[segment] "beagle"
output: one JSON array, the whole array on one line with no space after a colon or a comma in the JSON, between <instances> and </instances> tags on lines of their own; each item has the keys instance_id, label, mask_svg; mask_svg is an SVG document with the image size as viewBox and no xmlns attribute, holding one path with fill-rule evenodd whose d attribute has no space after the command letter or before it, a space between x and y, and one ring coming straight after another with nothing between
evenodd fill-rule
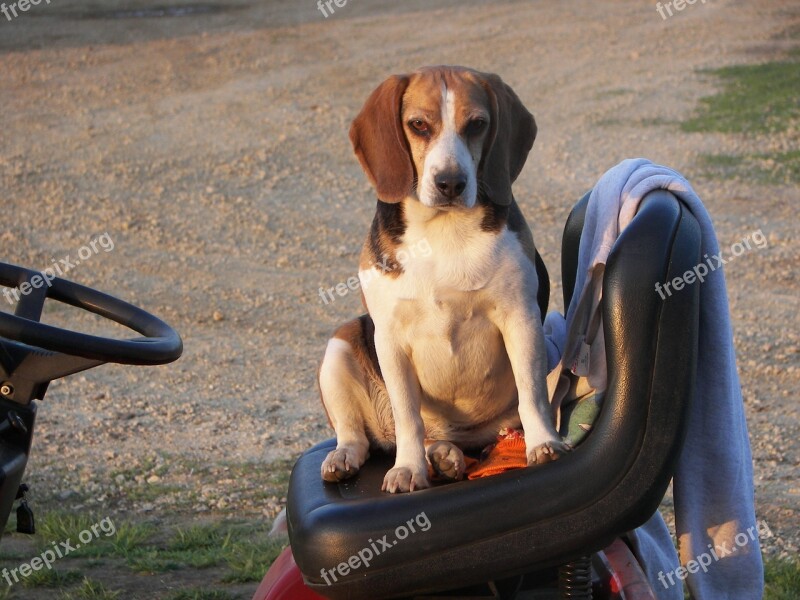
<instances>
[{"instance_id":1,"label":"beagle","mask_svg":"<svg viewBox=\"0 0 800 600\"><path fill-rule=\"evenodd\" d=\"M356 156L378 194L377 210L361 254L359 273L366 314L341 326L330 339L318 374L322 401L337 437L337 447L323 460L321 478L334 482L354 475L368 458L370 446L396 451L396 462L384 479L382 489L394 493L429 487L428 463L444 478L461 479L466 468L462 448L479 448L494 441L501 427L524 428L528 465L554 460L571 448L556 433L546 387L546 350L541 322L549 297L549 281L531 234L511 190L533 144L537 129L534 119L510 87L497 76L459 67L428 67L407 75L390 77L373 92L351 125L350 137ZM431 249L424 254L409 251L422 243Z\"/></svg>"}]
</instances>

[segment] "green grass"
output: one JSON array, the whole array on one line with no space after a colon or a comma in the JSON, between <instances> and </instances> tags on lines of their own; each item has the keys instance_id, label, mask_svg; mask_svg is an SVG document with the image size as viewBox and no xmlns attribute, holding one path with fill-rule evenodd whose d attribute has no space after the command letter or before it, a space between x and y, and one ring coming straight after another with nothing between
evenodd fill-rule
<instances>
[{"instance_id":1,"label":"green grass","mask_svg":"<svg viewBox=\"0 0 800 600\"><path fill-rule=\"evenodd\" d=\"M144 574L154 574L177 570L187 567L186 562L172 555L168 555L157 548L149 548L140 550L135 553L128 556L126 560L126 564L129 569L137 573Z\"/></svg>"},{"instance_id":2,"label":"green grass","mask_svg":"<svg viewBox=\"0 0 800 600\"><path fill-rule=\"evenodd\" d=\"M61 597L64 600L113 600L119 596L119 592L109 590L102 584L88 578L84 578L80 586L72 590L63 593Z\"/></svg>"},{"instance_id":3,"label":"green grass","mask_svg":"<svg viewBox=\"0 0 800 600\"><path fill-rule=\"evenodd\" d=\"M118 526L114 537L110 541L114 554L126 557L144 545L155 533L155 528L149 524L135 524L125 521Z\"/></svg>"},{"instance_id":4,"label":"green grass","mask_svg":"<svg viewBox=\"0 0 800 600\"><path fill-rule=\"evenodd\" d=\"M763 153L744 155L716 154L704 154L699 157L698 163L703 175L710 178L723 179L737 178L749 180L767 184L795 184L800 183L800 151L795 150L781 153Z\"/></svg>"},{"instance_id":5,"label":"green grass","mask_svg":"<svg viewBox=\"0 0 800 600\"><path fill-rule=\"evenodd\" d=\"M721 92L702 99L693 117L681 124L682 130L690 132L712 132L749 135L759 142L763 139L768 144L770 135L792 131L794 138L800 129L800 49L795 49L783 60L753 65L737 65L714 70L708 72L721 79L722 87ZM700 174L708 178L745 180L762 184L800 184L800 150L791 150L741 154L704 154L699 157L698 164ZM800 147L800 139L796 139L796 145Z\"/></svg>"},{"instance_id":6,"label":"green grass","mask_svg":"<svg viewBox=\"0 0 800 600\"><path fill-rule=\"evenodd\" d=\"M213 548L223 548L229 545L231 538L234 534L232 530L217 524L212 525L196 525L185 528L177 528L169 542L168 547L173 550L203 550Z\"/></svg>"},{"instance_id":7,"label":"green grass","mask_svg":"<svg viewBox=\"0 0 800 600\"><path fill-rule=\"evenodd\" d=\"M695 116L681 125L682 129L689 132L766 133L786 130L790 124L800 120L800 63L797 59L797 54L793 53L789 59L755 65L737 65L709 71L722 80L723 88L719 93L702 99Z\"/></svg>"},{"instance_id":8,"label":"green grass","mask_svg":"<svg viewBox=\"0 0 800 600\"><path fill-rule=\"evenodd\" d=\"M250 582L260 582L269 567L287 545L285 541L278 541L267 538L265 531L260 541L246 543L242 542L234 543L226 554L225 558L229 573L223 580L229 582L243 583Z\"/></svg>"},{"instance_id":9,"label":"green grass","mask_svg":"<svg viewBox=\"0 0 800 600\"><path fill-rule=\"evenodd\" d=\"M135 570L148 570L152 572L186 567L193 568L204 568L220 566L227 566L227 572L224 576L224 581L237 583L258 582L286 545L285 540L274 540L267 537L267 526L253 528L251 524L215 524L193 526L186 528L177 528L165 548L151 549L148 554L144 554L133 557L131 567Z\"/></svg>"},{"instance_id":10,"label":"green grass","mask_svg":"<svg viewBox=\"0 0 800 600\"><path fill-rule=\"evenodd\" d=\"M115 524L115 535L106 537L101 530L100 536L72 551L63 559L78 558L88 559L96 564L102 559L123 559L124 566L131 571L143 574L154 574L185 569L225 568L224 580L237 583L260 581L267 569L285 546L285 541L276 541L267 537L268 528L266 523L254 526L252 522L203 524L175 528L161 536L161 542L154 526L149 524L137 524L121 520ZM98 520L91 515L77 515L49 512L40 519L34 541L39 551L51 549L53 542L69 540L74 545L82 531L89 531ZM57 585L80 578L80 574L70 572L42 571L29 578L31 586ZM279 480L284 475L275 475Z\"/></svg>"},{"instance_id":11,"label":"green grass","mask_svg":"<svg viewBox=\"0 0 800 600\"><path fill-rule=\"evenodd\" d=\"M238 589L243 583L254 584L261 580L287 542L268 539L270 520L243 512L241 521L220 520L219 515L209 513L207 522L192 517L193 513L177 513L174 519L162 517L162 522L129 521L115 515L117 510L112 504L103 515L79 511L67 513L61 503L52 498L49 504L41 501L37 515L37 534L30 536L14 533L13 514L6 528L8 538L14 538L13 552L6 547L0 556L0 560L19 565L44 551L62 547L60 541L80 546L58 561L52 570L34 572L24 584L0 588L0 600L11 600L28 597L31 588L53 591L54 598L100 600L120 597L126 594L115 582L122 577L140 580L143 589L160 587L161 574L168 572L170 581L192 580L185 590L164 595L167 600L230 600L241 597ZM211 483L224 479L247 480L250 484L241 496L256 507L261 499L272 503L285 496L293 460L280 460L268 465L237 463L209 465L171 459L166 461L168 472L162 481L149 484L141 478L156 469L156 460L144 470L118 472L126 479L125 488L120 494L126 508L132 497L159 497L163 493L172 494L172 487L164 485L173 472L180 485L185 472ZM208 570L204 576L216 585L196 589L197 571ZM105 531L99 526L110 513ZM179 494L182 502L188 497L185 490ZM158 470L165 472L165 466L158 464ZM84 535L85 543L80 542L82 531ZM93 525L99 534L92 532Z\"/></svg>"},{"instance_id":12,"label":"green grass","mask_svg":"<svg viewBox=\"0 0 800 600\"><path fill-rule=\"evenodd\" d=\"M81 544L79 540L80 533L84 531L91 531L90 527L97 522L86 515L69 514L58 512L47 512L38 520L36 530L36 539L40 550L52 549L52 543L55 542L60 551L67 552L67 548L61 547L60 542L68 542L71 548L66 556L74 557L103 556L113 553L113 547L103 533L97 539L92 533L92 542Z\"/></svg>"},{"instance_id":13,"label":"green grass","mask_svg":"<svg viewBox=\"0 0 800 600\"><path fill-rule=\"evenodd\" d=\"M54 568L34 571L28 576L21 579L20 584L26 588L37 588L41 587L54 588L62 588L85 578L81 572L74 570L61 570Z\"/></svg>"},{"instance_id":14,"label":"green grass","mask_svg":"<svg viewBox=\"0 0 800 600\"><path fill-rule=\"evenodd\" d=\"M178 485L159 483L142 483L126 490L125 495L128 501L140 503L150 503L165 497L177 497L185 489Z\"/></svg>"},{"instance_id":15,"label":"green grass","mask_svg":"<svg viewBox=\"0 0 800 600\"><path fill-rule=\"evenodd\" d=\"M765 561L765 589L764 600L795 600L800 597L800 559L788 560L773 560Z\"/></svg>"},{"instance_id":16,"label":"green grass","mask_svg":"<svg viewBox=\"0 0 800 600\"><path fill-rule=\"evenodd\" d=\"M111 519L98 519L86 514L69 514L58 512L48 512L38 521L36 536L38 547L42 550L51 549L54 541L61 550L60 541L69 542L74 549L69 551L68 557L89 557L126 556L142 544L155 533L152 526L145 524L134 524L130 522L121 522L117 524ZM84 543L79 542L81 532L91 533L91 541ZM103 528L97 525L103 522ZM91 527L97 531L97 537Z\"/></svg>"},{"instance_id":17,"label":"green grass","mask_svg":"<svg viewBox=\"0 0 800 600\"><path fill-rule=\"evenodd\" d=\"M128 555L128 565L132 570L142 573L156 573L184 568L201 569L225 564L226 556L237 533L233 527L219 524L212 525L197 525L186 528L177 527L164 547L149 546L138 550Z\"/></svg>"},{"instance_id":18,"label":"green grass","mask_svg":"<svg viewBox=\"0 0 800 600\"><path fill-rule=\"evenodd\" d=\"M126 565L132 571L143 574L153 574L184 569L202 569L214 567L224 567L223 581L230 583L244 583L260 581L272 563L286 546L285 540L274 540L267 537L268 528L249 528L250 534L245 534L241 528L220 526L193 528L189 530L179 530L165 547L153 545L141 548L129 554L126 558Z\"/></svg>"}]
</instances>

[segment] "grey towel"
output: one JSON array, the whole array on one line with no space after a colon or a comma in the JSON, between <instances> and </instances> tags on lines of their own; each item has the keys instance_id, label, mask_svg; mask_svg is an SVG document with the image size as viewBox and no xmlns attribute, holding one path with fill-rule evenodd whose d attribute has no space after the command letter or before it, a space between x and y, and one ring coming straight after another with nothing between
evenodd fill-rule
<instances>
[{"instance_id":1,"label":"grey towel","mask_svg":"<svg viewBox=\"0 0 800 600\"><path fill-rule=\"evenodd\" d=\"M680 563L668 530L659 512L630 537L658 599L683 600L681 581L685 579L694 600L758 600L763 595L763 568L755 516L752 459L734 350L725 278L716 258L721 254L709 214L688 182L678 172L643 159L628 159L605 173L591 192L579 250L579 265L573 297L565 318L555 313L548 314L545 329L550 338L548 348L551 369L560 358L561 364L574 364L575 357L558 354L576 346L569 338L583 326L574 321L587 322L592 310L576 311L581 299L598 298L595 288L615 240L633 218L644 195L656 189L668 189L682 201L698 221L702 235L701 252L704 269L698 266L697 273L706 272L701 283L696 277L690 285L700 285L700 316L698 374L685 444L673 481L677 537L679 542ZM606 372L601 334L591 346L591 370ZM594 377L600 387L605 383L602 377Z\"/></svg>"}]
</instances>

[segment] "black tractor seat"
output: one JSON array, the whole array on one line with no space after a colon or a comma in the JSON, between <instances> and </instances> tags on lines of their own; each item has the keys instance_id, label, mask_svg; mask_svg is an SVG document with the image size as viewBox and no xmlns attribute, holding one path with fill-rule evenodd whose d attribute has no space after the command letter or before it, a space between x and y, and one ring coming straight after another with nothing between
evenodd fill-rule
<instances>
[{"instance_id":1,"label":"black tractor seat","mask_svg":"<svg viewBox=\"0 0 800 600\"><path fill-rule=\"evenodd\" d=\"M687 410L691 402L696 366L698 319L698 285L662 300L653 285L677 277L699 262L700 232L696 220L670 192L654 191L644 199L637 215L618 239L607 261L603 289L603 319L609 383L602 408L590 434L575 450L554 463L510 471L492 477L449 484L407 494L392 495L379 491L385 472L392 466L393 457L375 451L356 477L339 483L324 483L320 476L320 465L336 441L332 439L312 447L297 461L290 479L287 516L292 551L308 585L321 595L336 599L411 597L508 578L565 564L603 549L620 535L645 523L656 511L676 467L683 440ZM588 196L572 211L564 233L562 264L566 307L573 292L579 243Z\"/></svg>"}]
</instances>

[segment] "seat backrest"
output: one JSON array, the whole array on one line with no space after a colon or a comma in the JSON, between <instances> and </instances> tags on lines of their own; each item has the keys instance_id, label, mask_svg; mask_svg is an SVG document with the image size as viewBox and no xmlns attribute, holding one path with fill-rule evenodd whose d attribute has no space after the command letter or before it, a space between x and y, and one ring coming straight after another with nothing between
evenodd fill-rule
<instances>
[{"instance_id":1,"label":"seat backrest","mask_svg":"<svg viewBox=\"0 0 800 600\"><path fill-rule=\"evenodd\" d=\"M638 525L645 521L657 508L673 475L684 439L687 414L696 375L699 310L699 285L685 287L679 295L664 299L657 293L655 284L669 281L690 269L700 261L700 228L695 218L675 196L666 190L655 190L644 198L634 219L618 238L608 258L604 276L602 306L608 377L605 406L593 431L595 440L583 451L596 454L595 459L609 458L607 445L639 450L639 456L630 460L631 468L639 461L648 468L625 484L628 496L637 500L626 507ZM565 311L575 292L579 250L590 193L588 191L570 212L562 239L562 275ZM619 517L621 511L613 510L607 515ZM637 470L633 468L625 477L629 477Z\"/></svg>"}]
</instances>

